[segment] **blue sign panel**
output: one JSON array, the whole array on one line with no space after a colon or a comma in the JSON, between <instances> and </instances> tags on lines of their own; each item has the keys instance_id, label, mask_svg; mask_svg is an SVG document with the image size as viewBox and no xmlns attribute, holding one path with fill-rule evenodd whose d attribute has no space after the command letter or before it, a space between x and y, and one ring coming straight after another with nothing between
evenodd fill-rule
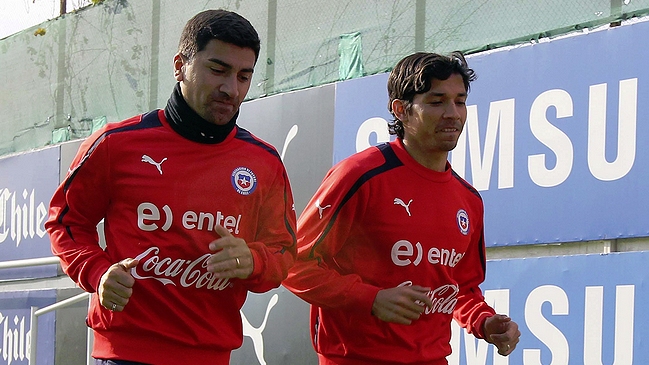
<instances>
[{"instance_id":1,"label":"blue sign panel","mask_svg":"<svg viewBox=\"0 0 649 365\"><path fill-rule=\"evenodd\" d=\"M483 194L487 205L488 238L492 244L507 244L587 240L649 235L649 212L646 208L649 198L642 190L649 178L649 150L641 147L649 141L649 108L643 101L649 100L649 70L636 60L648 59L649 23L640 23L509 51L474 57L470 61L480 76L470 97L473 107L465 133L466 175ZM462 167L459 157L457 167Z\"/></svg>"},{"instance_id":2,"label":"blue sign panel","mask_svg":"<svg viewBox=\"0 0 649 365\"><path fill-rule=\"evenodd\" d=\"M44 224L48 217L49 202L59 182L59 146L34 152L11 156L0 159L0 222L0 259L4 261L32 258L48 257L52 256L49 238L44 228ZM55 276L57 272L56 264L50 266L0 270L0 279Z\"/></svg>"},{"instance_id":3,"label":"blue sign panel","mask_svg":"<svg viewBox=\"0 0 649 365\"><path fill-rule=\"evenodd\" d=\"M499 313L508 314L519 326L521 333L520 343L507 360L495 354L495 348L482 340L478 341L454 324L452 344L453 354L449 359L449 365L482 364L550 364L557 365L580 364L605 364L628 365L645 363L649 356L649 348L645 344L649 329L645 324L649 322L649 316L642 308L649 298L648 275L645 268L649 258L649 252L632 252L603 255L587 255L488 261L486 280L482 286L486 299Z\"/></svg>"},{"instance_id":4,"label":"blue sign panel","mask_svg":"<svg viewBox=\"0 0 649 365\"><path fill-rule=\"evenodd\" d=\"M366 148L392 139L388 132L387 123L391 116L387 108L388 101L387 94L387 73L373 76L346 81L336 84L335 110L334 121L334 153L333 160L334 164L349 156Z\"/></svg>"},{"instance_id":5,"label":"blue sign panel","mask_svg":"<svg viewBox=\"0 0 649 365\"><path fill-rule=\"evenodd\" d=\"M649 196L641 190L649 186L649 150L643 147L649 140L649 105L641 101L649 100L649 70L640 60L649 60L649 21L502 51L469 57L468 62L478 75L469 95L467 123L456 148L449 156L454 169L480 191L485 201L485 221L487 246L497 246L649 236ZM387 73L337 84L334 154L335 162L367 146L390 139L385 128L388 120L386 83Z\"/></svg>"},{"instance_id":6,"label":"blue sign panel","mask_svg":"<svg viewBox=\"0 0 649 365\"><path fill-rule=\"evenodd\" d=\"M54 303L56 299L56 290L40 290L36 291L0 292L0 335L0 365L28 365L31 346L37 346L36 354L39 365L54 364L55 316L54 312L44 314L38 318L38 325L37 344L32 344L30 340L31 330L31 307L43 308Z\"/></svg>"}]
</instances>

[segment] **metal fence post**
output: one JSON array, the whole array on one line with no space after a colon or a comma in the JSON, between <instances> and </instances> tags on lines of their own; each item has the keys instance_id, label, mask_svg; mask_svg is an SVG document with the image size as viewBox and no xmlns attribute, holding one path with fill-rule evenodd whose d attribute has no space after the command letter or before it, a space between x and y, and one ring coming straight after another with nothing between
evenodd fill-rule
<instances>
[{"instance_id":1,"label":"metal fence post","mask_svg":"<svg viewBox=\"0 0 649 365\"><path fill-rule=\"evenodd\" d=\"M29 347L30 345L29 358L29 365L35 365L36 363L37 336L38 334L38 318L36 313L39 307L31 306L30 321L30 342Z\"/></svg>"}]
</instances>

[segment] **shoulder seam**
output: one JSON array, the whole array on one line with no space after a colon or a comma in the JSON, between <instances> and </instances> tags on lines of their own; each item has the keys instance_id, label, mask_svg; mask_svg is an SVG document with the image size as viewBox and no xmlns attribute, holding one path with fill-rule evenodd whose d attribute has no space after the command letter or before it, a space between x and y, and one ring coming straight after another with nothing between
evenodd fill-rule
<instances>
[{"instance_id":1,"label":"shoulder seam","mask_svg":"<svg viewBox=\"0 0 649 365\"><path fill-rule=\"evenodd\" d=\"M264 141L259 139L247 130L237 125L237 130L236 134L234 138L242 141L259 147L268 152L277 158L281 161L281 158L279 154L276 149L271 146Z\"/></svg>"},{"instance_id":2,"label":"shoulder seam","mask_svg":"<svg viewBox=\"0 0 649 365\"><path fill-rule=\"evenodd\" d=\"M356 193L361 187L363 185L374 177L398 167L403 166L403 162L399 159L393 149L387 142L376 147L385 158L385 162L378 166L367 171L356 180L352 186L347 192L336 209L323 232L313 246L309 254L309 257L313 258L316 248L324 239L334 224L340 212L345 205Z\"/></svg>"}]
</instances>

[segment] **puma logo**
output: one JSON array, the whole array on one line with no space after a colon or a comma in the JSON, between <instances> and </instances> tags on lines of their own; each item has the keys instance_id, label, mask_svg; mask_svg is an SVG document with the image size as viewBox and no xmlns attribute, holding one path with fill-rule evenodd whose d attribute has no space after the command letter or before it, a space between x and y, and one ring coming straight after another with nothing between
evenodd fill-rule
<instances>
[{"instance_id":1,"label":"puma logo","mask_svg":"<svg viewBox=\"0 0 649 365\"><path fill-rule=\"evenodd\" d=\"M163 174L162 167L161 168L162 163L166 161L167 159L166 157L162 159L159 163L154 160L149 156L145 154L146 155L142 155L141 163L142 162L146 162L155 166L161 175Z\"/></svg>"},{"instance_id":2,"label":"puma logo","mask_svg":"<svg viewBox=\"0 0 649 365\"><path fill-rule=\"evenodd\" d=\"M258 360L261 365L266 365L266 362L264 358L264 342L262 332L264 331L271 309L277 304L278 300L278 294L273 294L268 304L265 314L264 318L261 324L258 328L253 327L248 320L243 311L240 311L242 320L243 328L243 335L251 338L256 355Z\"/></svg>"},{"instance_id":3,"label":"puma logo","mask_svg":"<svg viewBox=\"0 0 649 365\"><path fill-rule=\"evenodd\" d=\"M323 207L322 207L320 202L319 199L317 199L315 205L318 209L320 219L324 218L323 217L323 211L326 209L331 207L331 205L327 205Z\"/></svg>"},{"instance_id":4,"label":"puma logo","mask_svg":"<svg viewBox=\"0 0 649 365\"><path fill-rule=\"evenodd\" d=\"M410 199L410 201L406 204L402 199L398 198L395 198L394 200L394 204L397 205L404 207L409 217L410 215L411 217L410 209L409 211L409 206L412 202L414 200Z\"/></svg>"}]
</instances>

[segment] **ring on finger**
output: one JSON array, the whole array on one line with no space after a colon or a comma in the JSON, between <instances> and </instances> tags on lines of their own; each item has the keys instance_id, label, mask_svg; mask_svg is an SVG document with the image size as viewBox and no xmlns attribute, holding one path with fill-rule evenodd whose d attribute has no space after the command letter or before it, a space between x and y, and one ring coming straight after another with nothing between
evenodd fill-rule
<instances>
[{"instance_id":1,"label":"ring on finger","mask_svg":"<svg viewBox=\"0 0 649 365\"><path fill-rule=\"evenodd\" d=\"M511 348L510 344L507 344L507 350L505 351L509 351Z\"/></svg>"},{"instance_id":2,"label":"ring on finger","mask_svg":"<svg viewBox=\"0 0 649 365\"><path fill-rule=\"evenodd\" d=\"M111 311L115 311L116 309L116 303L113 303L111 309Z\"/></svg>"},{"instance_id":3,"label":"ring on finger","mask_svg":"<svg viewBox=\"0 0 649 365\"><path fill-rule=\"evenodd\" d=\"M235 257L236 265L237 269L238 268L241 266L240 261L241 260L237 257Z\"/></svg>"}]
</instances>

